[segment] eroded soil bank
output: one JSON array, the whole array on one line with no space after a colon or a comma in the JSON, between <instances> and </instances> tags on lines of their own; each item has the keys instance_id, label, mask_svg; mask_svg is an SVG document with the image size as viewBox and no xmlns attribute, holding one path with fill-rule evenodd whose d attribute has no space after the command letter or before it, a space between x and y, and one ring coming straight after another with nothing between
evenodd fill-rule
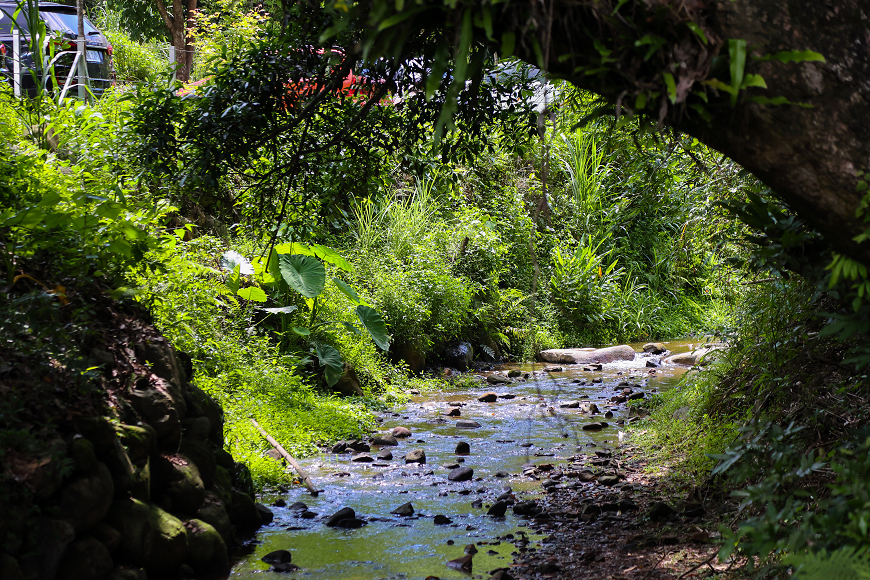
<instances>
[{"instance_id":1,"label":"eroded soil bank","mask_svg":"<svg viewBox=\"0 0 870 580\"><path fill-rule=\"evenodd\" d=\"M496 366L478 388L416 395L402 413L388 412L381 417L381 446L368 441L344 442L303 464L323 492L315 498L300 488L263 497L275 513L275 521L260 532L251 552L234 567L232 578L288 578L261 559L276 550L290 551L293 564L301 568L290 577L317 579L427 579L487 578L505 568L514 577L595 578L669 577L687 572L699 557L705 561L714 552L704 518L710 515L697 499L663 494L654 480L643 474L643 461L619 443L625 423L642 420L625 404L674 385L687 368L673 365L647 367L665 356L639 353L635 360L592 366L541 364ZM331 516L347 506L355 511L352 529L325 525ZM691 350L692 342L667 343L670 352ZM412 516L390 513L408 502L413 508ZM666 558L680 549L684 555L679 566ZM389 445L391 432L397 434L395 445ZM706 572L702 566L685 577Z\"/></svg>"}]
</instances>

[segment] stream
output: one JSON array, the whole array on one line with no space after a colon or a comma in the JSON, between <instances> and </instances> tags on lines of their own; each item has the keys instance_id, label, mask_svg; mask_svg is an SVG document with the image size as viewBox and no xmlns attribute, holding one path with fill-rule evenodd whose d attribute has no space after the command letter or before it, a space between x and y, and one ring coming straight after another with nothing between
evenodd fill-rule
<instances>
[{"instance_id":1,"label":"stream","mask_svg":"<svg viewBox=\"0 0 870 580\"><path fill-rule=\"evenodd\" d=\"M281 494L264 494L260 500L274 512L274 522L260 530L250 552L234 565L230 578L266 580L294 578L316 580L423 580L431 576L443 580L468 578L469 574L447 567L445 562L464 556L465 546L475 543L474 576L485 578L492 569L510 566L515 551L535 550L543 538L527 527L528 519L514 515L510 509L504 517L486 516L487 507L509 489L519 502L542 496L541 482L523 475L524 465L560 462L591 447L602 449L618 445L621 420L629 421L627 406L609 402L620 383L627 382L634 390L652 393L673 387L688 368L664 364L651 373L645 362L662 358L639 353L634 360L605 364L600 371L583 371L583 365L562 365L563 372L543 372L549 364L503 364L483 374L505 376L512 369L530 377L501 385L481 384L478 388L429 392L414 396L403 409L382 413L378 433L387 433L397 426L409 428L412 435L390 448L394 459L362 463L351 462L352 453L335 454L326 452L299 462L323 492L316 498L299 486ZM289 550L300 570L290 573L273 572L260 558L275 550ZM324 526L325 519L345 506L368 523L360 529L341 529ZM558 406L572 399L597 403L601 413L594 415ZM474 469L473 481L449 482L446 475L458 465ZM664 342L671 354L685 352L700 345L698 340ZM403 456L413 449L424 449L427 464L405 464ZM389 512L409 501L415 510L413 517L399 517ZM514 397L487 403L476 400L486 391ZM583 424L605 420L610 426L597 431L582 430ZM462 403L459 417L444 416L449 403ZM458 456L454 451L459 441L470 443L470 455ZM457 419L480 422L480 428L457 428ZM440 513L452 521L437 526L432 518ZM291 505L301 501L309 508L305 516ZM483 508L471 507L477 498L483 501ZM371 456L376 458L379 448L372 446ZM642 343L630 345L641 352Z\"/></svg>"}]
</instances>

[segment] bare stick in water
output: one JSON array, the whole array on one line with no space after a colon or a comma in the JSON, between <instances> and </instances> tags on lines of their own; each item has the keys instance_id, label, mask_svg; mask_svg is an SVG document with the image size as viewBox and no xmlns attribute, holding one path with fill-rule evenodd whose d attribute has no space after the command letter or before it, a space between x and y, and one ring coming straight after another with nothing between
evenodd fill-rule
<instances>
[{"instance_id":1,"label":"bare stick in water","mask_svg":"<svg viewBox=\"0 0 870 580\"><path fill-rule=\"evenodd\" d=\"M251 418L252 423L269 444L273 446L298 473L302 482L309 491L316 496L321 491L316 489L309 475L304 471L290 454L273 438L259 425L255 419Z\"/></svg>"}]
</instances>

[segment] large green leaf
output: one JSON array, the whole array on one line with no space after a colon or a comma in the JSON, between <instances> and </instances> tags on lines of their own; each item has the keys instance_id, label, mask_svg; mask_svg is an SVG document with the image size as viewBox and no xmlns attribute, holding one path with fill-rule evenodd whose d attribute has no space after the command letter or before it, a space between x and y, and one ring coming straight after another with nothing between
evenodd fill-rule
<instances>
[{"instance_id":1,"label":"large green leaf","mask_svg":"<svg viewBox=\"0 0 870 580\"><path fill-rule=\"evenodd\" d=\"M292 255L282 254L279 257L279 264L281 275L289 286L307 298L317 297L324 289L326 278L326 270L322 263L313 257L296 254Z\"/></svg>"},{"instance_id":2,"label":"large green leaf","mask_svg":"<svg viewBox=\"0 0 870 580\"><path fill-rule=\"evenodd\" d=\"M356 304L360 304L361 301L356 291L348 284L342 280L338 278L333 278L333 281L340 290L352 301Z\"/></svg>"},{"instance_id":3,"label":"large green leaf","mask_svg":"<svg viewBox=\"0 0 870 580\"><path fill-rule=\"evenodd\" d=\"M325 376L327 383L330 387L334 386L338 381L342 375L344 370L344 363L338 350L331 346L319 343L315 343L315 352L320 365L325 367Z\"/></svg>"},{"instance_id":4,"label":"large green leaf","mask_svg":"<svg viewBox=\"0 0 870 580\"><path fill-rule=\"evenodd\" d=\"M239 269L239 273L243 275L254 275L254 270L253 266L249 260L237 252L230 250L223 253L220 258L219 262L222 269L233 271L237 266Z\"/></svg>"},{"instance_id":5,"label":"large green leaf","mask_svg":"<svg viewBox=\"0 0 870 580\"><path fill-rule=\"evenodd\" d=\"M334 250L328 247L316 244L312 248L316 256L325 262L332 264L348 272L352 272L353 268L351 264L343 257Z\"/></svg>"},{"instance_id":6,"label":"large green leaf","mask_svg":"<svg viewBox=\"0 0 870 580\"><path fill-rule=\"evenodd\" d=\"M261 289L255 286L251 286L238 290L236 295L246 300L258 302L266 302L268 298L265 292Z\"/></svg>"},{"instance_id":7,"label":"large green leaf","mask_svg":"<svg viewBox=\"0 0 870 580\"><path fill-rule=\"evenodd\" d=\"M373 339L377 346L386 351L389 350L390 340L387 333L385 321L382 316L377 310L365 305L360 305L356 307L356 312L361 322Z\"/></svg>"}]
</instances>

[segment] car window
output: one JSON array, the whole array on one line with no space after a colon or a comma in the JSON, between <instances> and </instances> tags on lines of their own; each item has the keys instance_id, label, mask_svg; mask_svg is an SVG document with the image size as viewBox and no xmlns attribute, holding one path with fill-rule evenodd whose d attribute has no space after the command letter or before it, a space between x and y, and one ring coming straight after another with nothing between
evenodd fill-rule
<instances>
[{"instance_id":1,"label":"car window","mask_svg":"<svg viewBox=\"0 0 870 580\"><path fill-rule=\"evenodd\" d=\"M78 35L78 19L77 14L69 12L55 11L44 8L40 11L44 14L49 14L51 19L59 23L69 32L75 35ZM87 18L84 18L84 32L85 36L89 36L92 32L98 34L99 32Z\"/></svg>"},{"instance_id":2,"label":"car window","mask_svg":"<svg viewBox=\"0 0 870 580\"><path fill-rule=\"evenodd\" d=\"M10 35L13 29L11 16L14 12L16 8L13 6L2 6L0 13L0 35ZM20 30L26 33L27 27L25 19L23 15L19 14L17 18L17 22Z\"/></svg>"}]
</instances>

